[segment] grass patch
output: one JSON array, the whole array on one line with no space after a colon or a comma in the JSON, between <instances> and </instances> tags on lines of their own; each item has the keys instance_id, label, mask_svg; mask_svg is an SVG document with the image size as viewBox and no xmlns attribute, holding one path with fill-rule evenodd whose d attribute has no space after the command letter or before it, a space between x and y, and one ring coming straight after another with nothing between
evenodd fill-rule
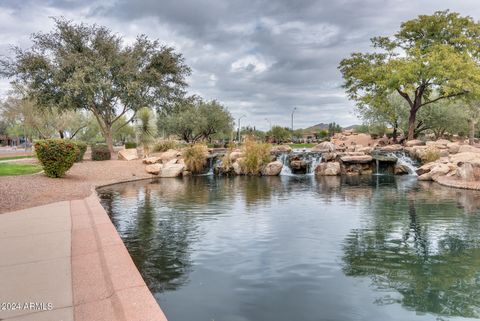
<instances>
[{"instance_id":1,"label":"grass patch","mask_svg":"<svg viewBox=\"0 0 480 321\"><path fill-rule=\"evenodd\" d=\"M0 156L0 161L7 160L14 160L21 159L32 158L35 156L31 155L29 156L10 156L4 157Z\"/></svg>"},{"instance_id":2,"label":"grass patch","mask_svg":"<svg viewBox=\"0 0 480 321\"><path fill-rule=\"evenodd\" d=\"M288 144L292 149L303 148L311 148L315 146L317 144L311 143L300 143L302 144L298 143L300 144Z\"/></svg>"},{"instance_id":3,"label":"grass patch","mask_svg":"<svg viewBox=\"0 0 480 321\"><path fill-rule=\"evenodd\" d=\"M36 173L40 172L43 168L39 165L25 164L2 163L0 163L0 164L0 176L9 176L24 175Z\"/></svg>"}]
</instances>

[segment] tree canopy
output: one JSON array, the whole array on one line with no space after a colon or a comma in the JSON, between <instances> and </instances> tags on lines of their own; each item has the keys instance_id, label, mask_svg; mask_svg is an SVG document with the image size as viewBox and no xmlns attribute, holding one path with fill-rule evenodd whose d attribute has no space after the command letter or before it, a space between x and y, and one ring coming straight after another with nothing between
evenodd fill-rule
<instances>
[{"instance_id":1,"label":"tree canopy","mask_svg":"<svg viewBox=\"0 0 480 321\"><path fill-rule=\"evenodd\" d=\"M132 119L141 107L160 107L169 104L184 93L185 77L191 71L185 64L182 56L169 47L161 46L158 41L152 41L143 35L138 36L133 44L125 45L122 38L105 27L96 25L78 24L62 19L55 19L55 29L48 33L37 33L32 35L31 40L33 44L29 49L14 48L14 58L1 59L0 64L2 74L13 79L13 82L25 86L29 97L41 108L53 108L77 110L83 109L92 112L109 147L113 152L112 131L113 125L127 115Z\"/></svg>"},{"instance_id":2,"label":"tree canopy","mask_svg":"<svg viewBox=\"0 0 480 321\"><path fill-rule=\"evenodd\" d=\"M387 96L393 92L397 92L409 105L408 134L409 139L414 138L417 112L423 107L444 99L462 96L474 97L478 95L480 87L480 68L478 64L480 56L480 25L470 17L463 17L457 13L446 11L439 11L431 15L421 15L414 19L401 24L400 31L391 37L377 37L372 39L372 45L376 51L367 53L354 53L348 58L342 60L339 67L345 81L344 86L349 97L356 101L358 105L378 105Z\"/></svg>"},{"instance_id":3,"label":"tree canopy","mask_svg":"<svg viewBox=\"0 0 480 321\"><path fill-rule=\"evenodd\" d=\"M201 140L205 140L209 141L214 138L220 138L220 136L228 136L233 128L233 119L229 111L218 102L214 100L210 101L205 101L197 96L186 98L179 102L168 112L163 113L159 115L158 122L159 130L165 130L167 134L177 135L182 139L189 143Z\"/></svg>"}]
</instances>

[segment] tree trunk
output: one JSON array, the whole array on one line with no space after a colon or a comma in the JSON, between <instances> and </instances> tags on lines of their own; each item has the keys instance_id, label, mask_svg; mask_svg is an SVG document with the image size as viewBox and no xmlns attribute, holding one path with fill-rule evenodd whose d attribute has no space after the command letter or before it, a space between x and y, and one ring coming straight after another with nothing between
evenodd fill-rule
<instances>
[{"instance_id":1,"label":"tree trunk","mask_svg":"<svg viewBox=\"0 0 480 321\"><path fill-rule=\"evenodd\" d=\"M108 127L105 128L105 134L104 132L106 142L109 150L112 156L114 155L113 142L113 140L112 129Z\"/></svg>"},{"instance_id":2,"label":"tree trunk","mask_svg":"<svg viewBox=\"0 0 480 321\"><path fill-rule=\"evenodd\" d=\"M475 121L473 119L469 119L468 121L469 127L469 145L474 145L475 126Z\"/></svg>"},{"instance_id":3,"label":"tree trunk","mask_svg":"<svg viewBox=\"0 0 480 321\"><path fill-rule=\"evenodd\" d=\"M394 127L393 126L393 131L392 135L393 143L397 144L395 143L397 143L398 130L398 126L396 123Z\"/></svg>"},{"instance_id":4,"label":"tree trunk","mask_svg":"<svg viewBox=\"0 0 480 321\"><path fill-rule=\"evenodd\" d=\"M64 139L64 132L61 130L58 131L61 139Z\"/></svg>"},{"instance_id":5,"label":"tree trunk","mask_svg":"<svg viewBox=\"0 0 480 321\"><path fill-rule=\"evenodd\" d=\"M415 137L415 128L416 114L417 110L414 108L413 107L410 111L409 119L408 120L408 135L407 140L413 140Z\"/></svg>"}]
</instances>

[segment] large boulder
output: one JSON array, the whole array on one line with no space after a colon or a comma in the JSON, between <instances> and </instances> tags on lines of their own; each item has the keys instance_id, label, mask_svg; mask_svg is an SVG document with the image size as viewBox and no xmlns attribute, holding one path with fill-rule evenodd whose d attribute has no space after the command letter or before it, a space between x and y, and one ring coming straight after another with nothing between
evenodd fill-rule
<instances>
[{"instance_id":1,"label":"large boulder","mask_svg":"<svg viewBox=\"0 0 480 321\"><path fill-rule=\"evenodd\" d=\"M313 147L312 147L311 151L314 152L321 152L319 153L328 152L333 152L337 149L336 145L330 142L322 142Z\"/></svg>"},{"instance_id":2,"label":"large boulder","mask_svg":"<svg viewBox=\"0 0 480 321\"><path fill-rule=\"evenodd\" d=\"M178 157L181 156L181 152L177 150L171 149L170 149L165 152L161 153L158 157L160 158L161 162L165 164L166 163L169 161Z\"/></svg>"},{"instance_id":3,"label":"large boulder","mask_svg":"<svg viewBox=\"0 0 480 321\"><path fill-rule=\"evenodd\" d=\"M460 163L469 163L476 164L480 165L480 154L475 152L461 152L463 153L458 153L450 156L449 158L450 162L451 162L458 165Z\"/></svg>"},{"instance_id":4,"label":"large boulder","mask_svg":"<svg viewBox=\"0 0 480 321\"><path fill-rule=\"evenodd\" d=\"M396 152L401 151L403 150L403 146L398 144L395 144L391 145L387 145L380 148L379 150L383 152Z\"/></svg>"},{"instance_id":5,"label":"large boulder","mask_svg":"<svg viewBox=\"0 0 480 321\"><path fill-rule=\"evenodd\" d=\"M327 162L325 163L321 163L317 166L315 170L315 174L321 176L335 176L340 175L341 171L341 167L339 162Z\"/></svg>"},{"instance_id":6,"label":"large boulder","mask_svg":"<svg viewBox=\"0 0 480 321\"><path fill-rule=\"evenodd\" d=\"M356 152L360 152L366 154L371 154L373 150L373 147L364 147L358 148L358 146L356 146L355 150Z\"/></svg>"},{"instance_id":7,"label":"large boulder","mask_svg":"<svg viewBox=\"0 0 480 321\"><path fill-rule=\"evenodd\" d=\"M118 154L118 159L121 160L125 160L127 161L134 160L138 159L138 155L136 147L131 149L124 149L119 151Z\"/></svg>"},{"instance_id":8,"label":"large boulder","mask_svg":"<svg viewBox=\"0 0 480 321\"><path fill-rule=\"evenodd\" d=\"M286 145L276 145L271 148L271 153L277 154L278 153L288 153L292 152L292 148L290 146Z\"/></svg>"},{"instance_id":9,"label":"large boulder","mask_svg":"<svg viewBox=\"0 0 480 321\"><path fill-rule=\"evenodd\" d=\"M262 171L262 175L269 176L275 176L279 175L283 167L283 164L279 161L275 161L267 164Z\"/></svg>"},{"instance_id":10,"label":"large boulder","mask_svg":"<svg viewBox=\"0 0 480 321\"><path fill-rule=\"evenodd\" d=\"M295 158L290 161L290 166L291 170L295 173L299 173L301 172L306 173L308 165L306 161L302 159L299 159Z\"/></svg>"},{"instance_id":11,"label":"large boulder","mask_svg":"<svg viewBox=\"0 0 480 321\"><path fill-rule=\"evenodd\" d=\"M407 147L420 146L425 145L425 142L420 140L410 140L406 142L405 145Z\"/></svg>"},{"instance_id":12,"label":"large boulder","mask_svg":"<svg viewBox=\"0 0 480 321\"><path fill-rule=\"evenodd\" d=\"M243 153L240 151L233 151L228 155L230 156L228 156L231 162L235 162L238 159L242 157L243 157Z\"/></svg>"},{"instance_id":13,"label":"large boulder","mask_svg":"<svg viewBox=\"0 0 480 321\"><path fill-rule=\"evenodd\" d=\"M335 160L337 156L337 153L332 152L330 153L323 153L322 156L323 161L327 161L326 162Z\"/></svg>"},{"instance_id":14,"label":"large boulder","mask_svg":"<svg viewBox=\"0 0 480 321\"><path fill-rule=\"evenodd\" d=\"M465 181L474 181L476 180L475 173L476 172L474 166L470 163L462 163L457 169L456 174L457 178L458 178Z\"/></svg>"},{"instance_id":15,"label":"large boulder","mask_svg":"<svg viewBox=\"0 0 480 321\"><path fill-rule=\"evenodd\" d=\"M152 156L153 157L148 157L143 159L143 163L146 164L154 164L160 162L160 157Z\"/></svg>"},{"instance_id":16,"label":"large boulder","mask_svg":"<svg viewBox=\"0 0 480 321\"><path fill-rule=\"evenodd\" d=\"M241 158L240 159L236 159L238 160L236 161L232 164L233 171L238 175L242 175L243 174L242 167L240 163L241 163Z\"/></svg>"},{"instance_id":17,"label":"large boulder","mask_svg":"<svg viewBox=\"0 0 480 321\"><path fill-rule=\"evenodd\" d=\"M159 175L162 169L162 165L157 163L155 164L151 164L146 166L146 168L145 168L147 173L155 175Z\"/></svg>"},{"instance_id":18,"label":"large boulder","mask_svg":"<svg viewBox=\"0 0 480 321\"><path fill-rule=\"evenodd\" d=\"M456 167L453 164L449 163L432 163L434 164L428 172L421 174L417 179L423 181L427 181L431 180L436 181L438 178L446 175L453 171L456 171Z\"/></svg>"},{"instance_id":19,"label":"large boulder","mask_svg":"<svg viewBox=\"0 0 480 321\"><path fill-rule=\"evenodd\" d=\"M458 153L464 153L468 152L475 153L480 153L480 148L477 148L473 146L469 145L461 145L459 148Z\"/></svg>"},{"instance_id":20,"label":"large boulder","mask_svg":"<svg viewBox=\"0 0 480 321\"><path fill-rule=\"evenodd\" d=\"M416 170L417 175L421 176L422 175L430 172L431 170L436 164L435 162L431 162L423 165Z\"/></svg>"},{"instance_id":21,"label":"large boulder","mask_svg":"<svg viewBox=\"0 0 480 321\"><path fill-rule=\"evenodd\" d=\"M185 165L181 164L168 164L170 165L166 165L161 169L160 173L160 177L168 178L171 177L176 177L180 176L185 169Z\"/></svg>"},{"instance_id":22,"label":"large boulder","mask_svg":"<svg viewBox=\"0 0 480 321\"><path fill-rule=\"evenodd\" d=\"M349 156L348 155L340 158L343 163L368 163L372 161L372 156L368 155Z\"/></svg>"},{"instance_id":23,"label":"large boulder","mask_svg":"<svg viewBox=\"0 0 480 321\"><path fill-rule=\"evenodd\" d=\"M455 154L459 152L460 144L455 142L451 142L446 145L450 154Z\"/></svg>"}]
</instances>

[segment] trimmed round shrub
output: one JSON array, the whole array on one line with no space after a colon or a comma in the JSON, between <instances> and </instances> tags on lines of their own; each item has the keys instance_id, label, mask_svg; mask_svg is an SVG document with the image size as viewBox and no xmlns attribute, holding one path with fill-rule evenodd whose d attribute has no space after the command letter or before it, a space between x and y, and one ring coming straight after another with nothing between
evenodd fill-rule
<instances>
[{"instance_id":1,"label":"trimmed round shrub","mask_svg":"<svg viewBox=\"0 0 480 321\"><path fill-rule=\"evenodd\" d=\"M81 162L83 159L85 153L87 149L87 144L83 142L78 141L74 141L74 143L77 147L79 149L79 153L75 162Z\"/></svg>"},{"instance_id":2,"label":"trimmed round shrub","mask_svg":"<svg viewBox=\"0 0 480 321\"><path fill-rule=\"evenodd\" d=\"M125 149L132 149L137 147L137 143L133 142L125 142Z\"/></svg>"},{"instance_id":3,"label":"trimmed round shrub","mask_svg":"<svg viewBox=\"0 0 480 321\"><path fill-rule=\"evenodd\" d=\"M109 150L107 145L103 144L96 144L98 145L93 145L91 146L92 154L92 159L93 161L97 161L110 160L111 158L111 154Z\"/></svg>"},{"instance_id":4,"label":"trimmed round shrub","mask_svg":"<svg viewBox=\"0 0 480 321\"><path fill-rule=\"evenodd\" d=\"M61 139L48 139L46 140L40 140L35 142L34 146L37 158L41 164L46 175L55 178L64 176L67 171L72 167L80 152L76 144L70 141Z\"/></svg>"}]
</instances>

